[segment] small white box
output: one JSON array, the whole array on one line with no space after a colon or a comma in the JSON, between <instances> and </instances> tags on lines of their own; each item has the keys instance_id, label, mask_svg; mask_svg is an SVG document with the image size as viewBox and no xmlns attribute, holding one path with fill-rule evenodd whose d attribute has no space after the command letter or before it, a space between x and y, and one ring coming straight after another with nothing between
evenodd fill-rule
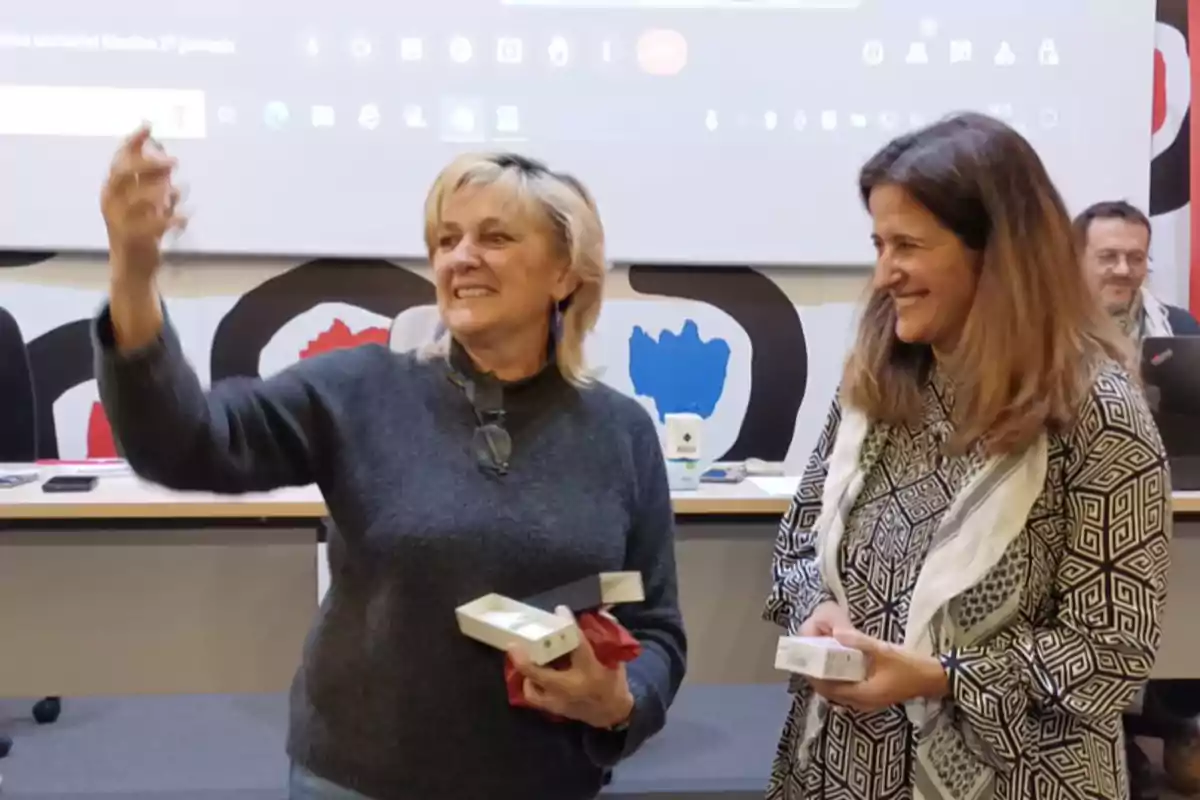
<instances>
[{"instance_id":1,"label":"small white box","mask_svg":"<svg viewBox=\"0 0 1200 800\"><path fill-rule=\"evenodd\" d=\"M535 665L544 665L571 652L579 646L581 639L580 631L574 621L542 610L498 594L489 594L456 608L456 616L460 630L464 635L500 650L506 650L514 646L521 646Z\"/></svg>"},{"instance_id":2,"label":"small white box","mask_svg":"<svg viewBox=\"0 0 1200 800\"><path fill-rule=\"evenodd\" d=\"M665 457L669 460L700 460L702 456L702 441L704 421L697 413L671 413L664 417L665 433Z\"/></svg>"},{"instance_id":3,"label":"small white box","mask_svg":"<svg viewBox=\"0 0 1200 800\"><path fill-rule=\"evenodd\" d=\"M842 645L831 637L781 636L778 642L775 663L776 669L819 679L854 682L863 680L866 676L866 664L862 652Z\"/></svg>"},{"instance_id":4,"label":"small white box","mask_svg":"<svg viewBox=\"0 0 1200 800\"><path fill-rule=\"evenodd\" d=\"M645 601L645 594L642 576L640 572L632 571L599 573L603 604L612 605L632 603L640 603Z\"/></svg>"}]
</instances>

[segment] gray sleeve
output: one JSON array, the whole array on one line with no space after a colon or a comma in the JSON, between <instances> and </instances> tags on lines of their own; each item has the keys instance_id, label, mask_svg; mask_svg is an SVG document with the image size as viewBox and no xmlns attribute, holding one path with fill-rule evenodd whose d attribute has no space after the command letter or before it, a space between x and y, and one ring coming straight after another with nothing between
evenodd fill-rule
<instances>
[{"instance_id":1,"label":"gray sleeve","mask_svg":"<svg viewBox=\"0 0 1200 800\"><path fill-rule=\"evenodd\" d=\"M239 493L305 485L318 481L330 435L329 420L336 419L336 392L329 391L347 362L336 353L301 362L266 381L254 377L223 380L206 393L183 353L178 337L166 316L160 338L135 353L121 353L116 348L107 304L95 320L93 331L96 376L101 399L120 451L133 470L142 477L173 489Z\"/></svg>"},{"instance_id":2,"label":"gray sleeve","mask_svg":"<svg viewBox=\"0 0 1200 800\"><path fill-rule=\"evenodd\" d=\"M639 406L642 418L637 421L633 439L638 494L633 526L628 536L625 569L641 572L645 590L645 602L616 608L614 614L641 644L643 653L627 666L628 681L635 700L634 711L627 728L618 732L587 729L585 743L592 760L601 766L611 766L635 752L644 742L663 728L668 710L683 680L686 669L687 643L678 600L678 584L675 553L674 514L663 455L653 423Z\"/></svg>"}]
</instances>

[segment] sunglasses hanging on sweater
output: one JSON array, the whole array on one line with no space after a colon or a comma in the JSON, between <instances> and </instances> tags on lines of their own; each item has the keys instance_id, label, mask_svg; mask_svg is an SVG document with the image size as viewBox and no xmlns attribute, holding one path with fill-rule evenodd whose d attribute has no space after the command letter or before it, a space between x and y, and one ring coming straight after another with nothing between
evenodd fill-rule
<instances>
[{"instance_id":1,"label":"sunglasses hanging on sweater","mask_svg":"<svg viewBox=\"0 0 1200 800\"><path fill-rule=\"evenodd\" d=\"M494 381L477 382L468 378L452 366L448 373L449 379L463 391L471 405L476 419L476 425L472 439L472 451L481 470L500 475L507 474L512 453L512 439L505 426L505 411L503 407L503 387Z\"/></svg>"},{"instance_id":2,"label":"sunglasses hanging on sweater","mask_svg":"<svg viewBox=\"0 0 1200 800\"><path fill-rule=\"evenodd\" d=\"M499 475L507 474L512 454L513 445L511 436L505 425L506 414L503 406L504 394L503 386L497 380L486 378L478 381L469 377L454 364L457 359L466 357L465 353L455 352L458 344L451 344L452 350L448 363L448 378L463 391L471 405L477 422L472 441L472 450L480 470ZM569 296L555 305L552 319L550 340L547 355L548 364L553 364L556 357L555 345L561 333L563 315L569 307L573 298ZM440 329L438 336L444 335L444 331Z\"/></svg>"}]
</instances>

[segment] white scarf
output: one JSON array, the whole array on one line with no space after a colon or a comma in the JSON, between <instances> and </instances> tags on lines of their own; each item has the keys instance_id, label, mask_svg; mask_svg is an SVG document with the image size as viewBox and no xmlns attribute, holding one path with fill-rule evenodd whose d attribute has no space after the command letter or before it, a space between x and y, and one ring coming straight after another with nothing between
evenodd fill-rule
<instances>
[{"instance_id":1,"label":"white scarf","mask_svg":"<svg viewBox=\"0 0 1200 800\"><path fill-rule=\"evenodd\" d=\"M990 458L959 492L940 523L917 580L909 606L903 649L924 655L936 655L955 641L935 641L934 621L953 599L982 580L996 564L1024 527L1033 504L1043 490L1047 471L1048 438L1044 433L1021 454ZM818 566L825 585L840 605L847 606L847 597L838 568L838 556L846 521L863 487L869 465L862 464L862 448L872 426L863 413L845 407L829 462L820 515L815 524ZM805 761L812 741L819 733L827 701L814 694L809 704L807 722L798 757ZM905 704L909 721L920 730L936 718L941 703L919 699ZM927 800L917 786L914 800Z\"/></svg>"},{"instance_id":2,"label":"white scarf","mask_svg":"<svg viewBox=\"0 0 1200 800\"><path fill-rule=\"evenodd\" d=\"M1140 290L1140 299L1143 311L1143 337L1170 337L1174 335L1169 320L1168 310L1144 285Z\"/></svg>"}]
</instances>

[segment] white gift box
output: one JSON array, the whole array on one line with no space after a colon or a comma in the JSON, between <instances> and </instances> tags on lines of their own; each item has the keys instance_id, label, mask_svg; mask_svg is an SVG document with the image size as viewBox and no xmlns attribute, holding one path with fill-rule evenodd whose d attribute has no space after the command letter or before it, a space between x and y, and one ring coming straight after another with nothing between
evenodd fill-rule
<instances>
[{"instance_id":1,"label":"white gift box","mask_svg":"<svg viewBox=\"0 0 1200 800\"><path fill-rule=\"evenodd\" d=\"M633 570L623 572L608 572L599 574L601 589L602 600L605 605L640 603L645 601L645 591L641 573Z\"/></svg>"},{"instance_id":2,"label":"white gift box","mask_svg":"<svg viewBox=\"0 0 1200 800\"><path fill-rule=\"evenodd\" d=\"M778 642L775 661L776 669L817 679L855 682L863 680L866 675L866 661L861 651L841 645L832 637L781 636Z\"/></svg>"},{"instance_id":3,"label":"white gift box","mask_svg":"<svg viewBox=\"0 0 1200 800\"><path fill-rule=\"evenodd\" d=\"M606 572L592 575L555 588L532 597L522 598L521 602L552 613L560 606L565 606L575 613L580 613L614 605L645 602L645 592L641 574L637 572Z\"/></svg>"},{"instance_id":4,"label":"white gift box","mask_svg":"<svg viewBox=\"0 0 1200 800\"><path fill-rule=\"evenodd\" d=\"M456 608L456 616L460 630L464 635L500 650L507 650L515 646L522 648L534 664L541 666L571 652L580 644L581 634L574 621L498 594L489 594Z\"/></svg>"}]
</instances>

